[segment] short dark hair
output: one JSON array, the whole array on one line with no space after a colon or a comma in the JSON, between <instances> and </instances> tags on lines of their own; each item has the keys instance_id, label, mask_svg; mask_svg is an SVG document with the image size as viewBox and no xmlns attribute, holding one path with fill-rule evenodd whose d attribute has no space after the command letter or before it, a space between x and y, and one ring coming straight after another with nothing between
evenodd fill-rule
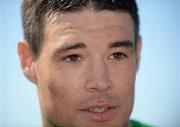
<instances>
[{"instance_id":1,"label":"short dark hair","mask_svg":"<svg viewBox=\"0 0 180 127\"><path fill-rule=\"evenodd\" d=\"M28 42L31 50L35 58L39 56L42 45L44 33L44 23L45 17L46 15L50 15L56 13L61 13L76 12L81 10L86 7L92 6L95 10L101 11L102 10L119 11L123 11L130 14L134 22L135 42L136 42L139 35L139 21L138 10L137 5L135 0L23 0L22 7L22 16L23 20L24 36L25 38Z\"/></svg>"}]
</instances>

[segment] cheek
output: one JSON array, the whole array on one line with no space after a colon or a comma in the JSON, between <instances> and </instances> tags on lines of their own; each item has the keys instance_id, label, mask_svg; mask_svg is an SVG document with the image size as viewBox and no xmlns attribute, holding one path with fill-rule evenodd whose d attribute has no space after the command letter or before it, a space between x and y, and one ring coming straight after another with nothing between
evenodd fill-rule
<instances>
[{"instance_id":1,"label":"cheek","mask_svg":"<svg viewBox=\"0 0 180 127\"><path fill-rule=\"evenodd\" d=\"M62 124L64 123L62 122L69 123L65 121L73 114L73 113L74 97L76 96L73 96L72 89L68 88L68 83L70 82L63 81L58 78L59 79L54 78L56 79L50 79L52 80L48 82L47 86L42 86L40 90L41 90L41 94L43 95L42 102L44 103L41 105L45 107L43 107L44 113L44 117L47 118L52 117L52 118L57 120L58 121ZM43 87L45 88L42 88Z\"/></svg>"},{"instance_id":2,"label":"cheek","mask_svg":"<svg viewBox=\"0 0 180 127\"><path fill-rule=\"evenodd\" d=\"M136 75L136 65L132 62L130 63L124 63L121 65L115 65L111 67L109 72L111 73L109 74L112 81L114 81L114 84L119 84L121 87L122 88L130 87L134 85L134 83Z\"/></svg>"},{"instance_id":3,"label":"cheek","mask_svg":"<svg viewBox=\"0 0 180 127\"><path fill-rule=\"evenodd\" d=\"M125 66L117 67L112 69L111 72L111 78L110 76L112 83L113 81L114 87L113 92L118 94L117 95L119 96L121 103L121 107L119 116L120 118L123 113L124 115L124 120L128 119L133 107L134 99L134 86L136 74L136 69L134 64L126 64Z\"/></svg>"},{"instance_id":4,"label":"cheek","mask_svg":"<svg viewBox=\"0 0 180 127\"><path fill-rule=\"evenodd\" d=\"M63 117L67 117L69 116L73 113L74 107L73 107L76 102L78 96L81 92L80 88L82 83L82 75L80 76L81 73L79 72L75 73L71 71L67 71L69 70L64 68L60 70L62 71L56 71L56 74L52 74L49 79L44 82L45 85L46 83L46 86L44 86L47 92L49 97L47 98L50 98L45 100L49 100L51 104L51 105L49 109L51 113L56 114L56 117L58 117L58 119L63 119L61 115L63 114ZM67 113L68 111L68 115ZM67 114L68 116L66 116Z\"/></svg>"},{"instance_id":5,"label":"cheek","mask_svg":"<svg viewBox=\"0 0 180 127\"><path fill-rule=\"evenodd\" d=\"M113 89L115 90L118 95L119 93L119 95L123 101L127 102L128 101L133 101L134 95L134 86L136 74L136 68L135 64L131 63L128 64L124 64L123 66L113 66L113 67L110 72L111 77L110 75L111 80L113 83L115 88Z\"/></svg>"},{"instance_id":6,"label":"cheek","mask_svg":"<svg viewBox=\"0 0 180 127\"><path fill-rule=\"evenodd\" d=\"M56 106L61 106L65 105L68 106L70 105L69 102L72 102L73 98L73 95L72 90L74 89L72 85L72 81L69 79L68 78L64 79L62 78L64 77L59 77L59 76L55 78L50 81L50 83L49 83L47 88L49 92L50 98L52 101L55 107Z\"/></svg>"},{"instance_id":7,"label":"cheek","mask_svg":"<svg viewBox=\"0 0 180 127\"><path fill-rule=\"evenodd\" d=\"M42 95L44 95L45 100L49 100L47 99L48 97L50 101L55 104L58 103L58 105L63 104L65 100L67 107L69 103L73 102L74 98L76 97L75 95L79 94L83 88L83 85L85 81L86 77L87 74L84 72L88 72L85 66L69 66L55 65L54 64L52 65L45 66L47 67L47 69L43 69L41 68L39 72L38 81L40 85L39 89L40 89Z\"/></svg>"},{"instance_id":8,"label":"cheek","mask_svg":"<svg viewBox=\"0 0 180 127\"><path fill-rule=\"evenodd\" d=\"M62 112L72 104L70 104L70 102L74 103L70 100L73 100L73 96L70 94L72 93L70 88L72 83L71 84L71 80L67 79L68 78L67 76L65 81L65 75L63 75L57 71L54 71L54 73L50 73L50 71L47 73L41 73L41 75L39 78L39 84L38 86L40 98L42 104L42 109L46 111L43 112L47 114L45 115L52 114L56 114L60 115L61 113L59 112ZM61 116L57 116L55 117L59 117ZM58 111L59 113L57 113Z\"/></svg>"}]
</instances>

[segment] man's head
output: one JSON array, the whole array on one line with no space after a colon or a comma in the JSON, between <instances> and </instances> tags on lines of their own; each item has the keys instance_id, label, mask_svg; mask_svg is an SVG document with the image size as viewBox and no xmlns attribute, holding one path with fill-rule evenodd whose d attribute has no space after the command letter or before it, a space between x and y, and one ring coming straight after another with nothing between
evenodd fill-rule
<instances>
[{"instance_id":1,"label":"man's head","mask_svg":"<svg viewBox=\"0 0 180 127\"><path fill-rule=\"evenodd\" d=\"M138 67L140 50L141 44L139 36L139 21L136 4L134 0L49 0L24 0L22 7L24 32L26 41L21 41L18 46L18 49L24 74L37 85L42 109L44 124L45 126L62 125L66 127L126 127L132 110L134 99L134 85L136 73Z\"/></svg>"}]
</instances>

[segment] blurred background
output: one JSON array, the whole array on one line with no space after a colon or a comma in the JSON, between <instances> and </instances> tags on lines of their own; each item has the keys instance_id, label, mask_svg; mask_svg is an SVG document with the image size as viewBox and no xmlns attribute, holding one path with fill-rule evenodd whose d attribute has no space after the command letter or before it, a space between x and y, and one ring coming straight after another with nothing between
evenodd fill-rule
<instances>
[{"instance_id":1,"label":"blurred background","mask_svg":"<svg viewBox=\"0 0 180 127\"><path fill-rule=\"evenodd\" d=\"M135 106L131 118L154 125L158 127L180 127L180 0L137 0L139 10L141 25L141 33L143 41L143 46L141 56L141 62L136 82L136 89ZM20 12L20 7L22 0L0 0L0 127L38 127L42 126L41 121L41 117L36 86L28 81L23 75L21 70L17 53L17 41L23 38L23 36Z\"/></svg>"}]
</instances>

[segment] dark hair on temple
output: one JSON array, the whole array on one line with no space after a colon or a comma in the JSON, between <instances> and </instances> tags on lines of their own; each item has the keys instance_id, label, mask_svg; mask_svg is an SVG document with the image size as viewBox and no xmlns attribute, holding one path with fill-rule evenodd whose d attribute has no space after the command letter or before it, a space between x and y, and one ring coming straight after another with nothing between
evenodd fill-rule
<instances>
[{"instance_id":1,"label":"dark hair on temple","mask_svg":"<svg viewBox=\"0 0 180 127\"><path fill-rule=\"evenodd\" d=\"M139 35L139 21L138 10L137 5L135 0L23 0L22 7L22 16L23 20L24 36L27 41L28 41L30 48L32 52L36 59L39 55L42 47L44 35L44 31L45 17L51 15L55 13L71 13L76 12L88 7L92 7L95 10L99 11L103 10L118 11L122 11L130 14L134 22L135 42L136 42Z\"/></svg>"}]
</instances>

